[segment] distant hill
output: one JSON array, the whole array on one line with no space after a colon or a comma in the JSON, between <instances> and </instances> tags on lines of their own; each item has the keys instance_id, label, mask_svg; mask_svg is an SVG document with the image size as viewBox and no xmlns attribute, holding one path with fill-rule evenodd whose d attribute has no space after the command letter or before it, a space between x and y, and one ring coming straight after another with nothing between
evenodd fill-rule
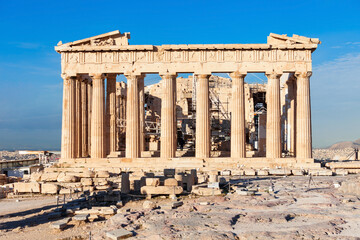
<instances>
[{"instance_id":1,"label":"distant hill","mask_svg":"<svg viewBox=\"0 0 360 240\"><path fill-rule=\"evenodd\" d=\"M360 138L354 141L349 141L339 142L334 144L327 148L330 149L337 149L354 148L359 148L360 150Z\"/></svg>"}]
</instances>

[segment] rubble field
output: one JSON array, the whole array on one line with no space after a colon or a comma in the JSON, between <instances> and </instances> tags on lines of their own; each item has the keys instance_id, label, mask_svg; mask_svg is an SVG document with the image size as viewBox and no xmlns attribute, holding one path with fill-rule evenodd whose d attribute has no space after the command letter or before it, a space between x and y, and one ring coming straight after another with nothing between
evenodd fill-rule
<instances>
[{"instance_id":1,"label":"rubble field","mask_svg":"<svg viewBox=\"0 0 360 240\"><path fill-rule=\"evenodd\" d=\"M84 205L87 201L91 201L91 197L73 196L73 200L67 199L68 203L61 208L62 202L57 208L55 196L22 196L18 198L0 200L0 239L89 239L90 234L92 239L121 239L113 236L117 234L123 238L138 239L269 239L360 239L360 199L359 192L351 189L353 183L359 184L359 175L338 176L294 176L280 177L260 176L248 177L242 176L232 177L230 184L222 185L222 194L215 196L177 195L177 197L167 198L163 196L155 196L149 200L140 195L122 194L120 204L79 209L78 205Z\"/></svg>"}]
</instances>

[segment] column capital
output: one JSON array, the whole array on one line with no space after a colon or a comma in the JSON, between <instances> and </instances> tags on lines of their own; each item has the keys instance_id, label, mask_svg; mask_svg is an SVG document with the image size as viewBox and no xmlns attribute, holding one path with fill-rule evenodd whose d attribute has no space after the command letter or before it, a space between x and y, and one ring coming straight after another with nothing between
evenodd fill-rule
<instances>
[{"instance_id":1,"label":"column capital","mask_svg":"<svg viewBox=\"0 0 360 240\"><path fill-rule=\"evenodd\" d=\"M271 71L265 73L265 74L267 78L274 79L278 79L282 76L283 72L279 72L279 71L277 72L273 71L269 72Z\"/></svg>"},{"instance_id":2,"label":"column capital","mask_svg":"<svg viewBox=\"0 0 360 240\"><path fill-rule=\"evenodd\" d=\"M294 74L296 78L307 78L311 77L312 73L311 71L306 71L302 72L298 71L300 72L295 72L295 74Z\"/></svg>"},{"instance_id":3,"label":"column capital","mask_svg":"<svg viewBox=\"0 0 360 240\"><path fill-rule=\"evenodd\" d=\"M195 73L195 76L199 79L203 79L208 80L211 75L212 74L200 73Z\"/></svg>"},{"instance_id":4,"label":"column capital","mask_svg":"<svg viewBox=\"0 0 360 240\"><path fill-rule=\"evenodd\" d=\"M90 73L89 75L92 79L93 80L104 80L105 76L104 74L100 73Z\"/></svg>"},{"instance_id":5,"label":"column capital","mask_svg":"<svg viewBox=\"0 0 360 240\"><path fill-rule=\"evenodd\" d=\"M237 71L233 72L229 74L231 78L245 78L247 74L247 72L242 72Z\"/></svg>"},{"instance_id":6,"label":"column capital","mask_svg":"<svg viewBox=\"0 0 360 240\"><path fill-rule=\"evenodd\" d=\"M167 78L174 78L175 77L176 78L177 77L177 73L171 73L167 72L165 73L159 73L159 74L162 79Z\"/></svg>"},{"instance_id":7,"label":"column capital","mask_svg":"<svg viewBox=\"0 0 360 240\"><path fill-rule=\"evenodd\" d=\"M124 75L127 79L131 78L131 79L135 78L136 79L140 79L145 77L145 74L138 74L127 72L129 73L124 73Z\"/></svg>"}]
</instances>

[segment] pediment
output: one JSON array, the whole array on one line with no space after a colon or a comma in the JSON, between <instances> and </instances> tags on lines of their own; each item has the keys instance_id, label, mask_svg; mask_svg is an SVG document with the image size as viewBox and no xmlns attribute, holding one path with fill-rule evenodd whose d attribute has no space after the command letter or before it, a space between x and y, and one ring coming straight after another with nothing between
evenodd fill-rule
<instances>
[{"instance_id":1,"label":"pediment","mask_svg":"<svg viewBox=\"0 0 360 240\"><path fill-rule=\"evenodd\" d=\"M293 36L291 37L287 36L286 34L282 35L271 33L270 34L267 39L267 43L270 44L287 44L291 45L296 44L319 44L321 43L318 38L310 38L293 34Z\"/></svg>"},{"instance_id":2,"label":"pediment","mask_svg":"<svg viewBox=\"0 0 360 240\"><path fill-rule=\"evenodd\" d=\"M63 44L62 44L61 40L58 44L58 46L70 47L79 46L120 46L129 45L128 40L129 38L130 40L130 33L121 33L118 30L107 33L76 41Z\"/></svg>"}]
</instances>

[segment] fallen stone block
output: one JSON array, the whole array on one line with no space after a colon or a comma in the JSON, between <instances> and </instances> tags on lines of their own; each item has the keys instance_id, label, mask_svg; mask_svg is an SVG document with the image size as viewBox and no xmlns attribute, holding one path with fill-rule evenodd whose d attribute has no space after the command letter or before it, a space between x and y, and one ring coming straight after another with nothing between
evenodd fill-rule
<instances>
[{"instance_id":1,"label":"fallen stone block","mask_svg":"<svg viewBox=\"0 0 360 240\"><path fill-rule=\"evenodd\" d=\"M290 169L282 168L276 168L274 169L269 169L269 175L279 175L277 176L291 175L291 171Z\"/></svg>"},{"instance_id":2,"label":"fallen stone block","mask_svg":"<svg viewBox=\"0 0 360 240\"><path fill-rule=\"evenodd\" d=\"M314 176L332 176L333 174L332 170L328 169L309 169L308 173L310 176L310 174Z\"/></svg>"},{"instance_id":3,"label":"fallen stone block","mask_svg":"<svg viewBox=\"0 0 360 240\"><path fill-rule=\"evenodd\" d=\"M42 183L41 186L41 193L44 194L57 194L60 188L57 184L49 183Z\"/></svg>"},{"instance_id":4,"label":"fallen stone block","mask_svg":"<svg viewBox=\"0 0 360 240\"><path fill-rule=\"evenodd\" d=\"M141 194L152 195L158 195L156 194L163 195L167 195L180 194L183 192L183 188L180 186L156 186L158 187L152 186L144 186L142 187L141 188Z\"/></svg>"},{"instance_id":5,"label":"fallen stone block","mask_svg":"<svg viewBox=\"0 0 360 240\"><path fill-rule=\"evenodd\" d=\"M19 183L14 183L14 192L17 193L40 193L41 191L41 187L39 183L35 182L23 183L25 182L17 182Z\"/></svg>"},{"instance_id":6,"label":"fallen stone block","mask_svg":"<svg viewBox=\"0 0 360 240\"><path fill-rule=\"evenodd\" d=\"M231 171L229 170L223 170L225 171L221 171L221 175L224 176L230 176L231 175Z\"/></svg>"},{"instance_id":7,"label":"fallen stone block","mask_svg":"<svg viewBox=\"0 0 360 240\"><path fill-rule=\"evenodd\" d=\"M151 178L147 177L145 180L145 185L148 186L159 186L160 184L160 179L158 178Z\"/></svg>"},{"instance_id":8,"label":"fallen stone block","mask_svg":"<svg viewBox=\"0 0 360 240\"><path fill-rule=\"evenodd\" d=\"M99 178L109 178L110 177L110 173L107 171L100 171L96 172L96 177Z\"/></svg>"},{"instance_id":9,"label":"fallen stone block","mask_svg":"<svg viewBox=\"0 0 360 240\"><path fill-rule=\"evenodd\" d=\"M55 172L45 172L47 173L43 173L41 176L41 181L46 182L56 182L58 177L59 173Z\"/></svg>"},{"instance_id":10,"label":"fallen stone block","mask_svg":"<svg viewBox=\"0 0 360 240\"><path fill-rule=\"evenodd\" d=\"M91 214L77 214L79 215L75 215L73 218L74 220L79 221L87 221L90 215Z\"/></svg>"},{"instance_id":11,"label":"fallen stone block","mask_svg":"<svg viewBox=\"0 0 360 240\"><path fill-rule=\"evenodd\" d=\"M67 222L65 222L62 220L55 222L50 225L51 227L51 228L55 229L62 230L67 226Z\"/></svg>"},{"instance_id":12,"label":"fallen stone block","mask_svg":"<svg viewBox=\"0 0 360 240\"><path fill-rule=\"evenodd\" d=\"M145 209L155 209L156 208L156 204L154 202L146 200L145 202L144 200L143 207Z\"/></svg>"},{"instance_id":13,"label":"fallen stone block","mask_svg":"<svg viewBox=\"0 0 360 240\"><path fill-rule=\"evenodd\" d=\"M262 170L257 170L257 175L260 176L265 176L269 175L269 171L267 170L260 169Z\"/></svg>"},{"instance_id":14,"label":"fallen stone block","mask_svg":"<svg viewBox=\"0 0 360 240\"><path fill-rule=\"evenodd\" d=\"M238 195L245 196L250 196L255 195L255 192L257 191L249 190L241 189L237 189L236 192Z\"/></svg>"},{"instance_id":15,"label":"fallen stone block","mask_svg":"<svg viewBox=\"0 0 360 240\"><path fill-rule=\"evenodd\" d=\"M168 210L174 209L183 205L183 202L181 201L175 201L177 202L173 202L166 204L162 205L161 208L161 209Z\"/></svg>"},{"instance_id":16,"label":"fallen stone block","mask_svg":"<svg viewBox=\"0 0 360 240\"><path fill-rule=\"evenodd\" d=\"M108 191L112 189L113 188L109 185L103 185L105 186L102 185L100 186L96 186L94 187L98 190L104 190Z\"/></svg>"},{"instance_id":17,"label":"fallen stone block","mask_svg":"<svg viewBox=\"0 0 360 240\"><path fill-rule=\"evenodd\" d=\"M106 232L106 236L112 240L116 240L125 239L133 236L133 233L124 229L116 229L118 230L114 230L112 231Z\"/></svg>"},{"instance_id":18,"label":"fallen stone block","mask_svg":"<svg viewBox=\"0 0 360 240\"><path fill-rule=\"evenodd\" d=\"M103 186L108 185L108 181L104 178L94 178L93 180L93 184L96 186Z\"/></svg>"},{"instance_id":19,"label":"fallen stone block","mask_svg":"<svg viewBox=\"0 0 360 240\"><path fill-rule=\"evenodd\" d=\"M301 176L305 174L306 173L305 170L301 169L292 169L291 171L294 176Z\"/></svg>"},{"instance_id":20,"label":"fallen stone block","mask_svg":"<svg viewBox=\"0 0 360 240\"><path fill-rule=\"evenodd\" d=\"M178 181L174 178L167 178L169 179L165 179L164 182L164 186L178 186Z\"/></svg>"},{"instance_id":21,"label":"fallen stone block","mask_svg":"<svg viewBox=\"0 0 360 240\"><path fill-rule=\"evenodd\" d=\"M93 171L87 170L82 171L84 172L79 173L79 177L84 178L93 178L95 177L95 173Z\"/></svg>"},{"instance_id":22,"label":"fallen stone block","mask_svg":"<svg viewBox=\"0 0 360 240\"><path fill-rule=\"evenodd\" d=\"M41 181L41 177L43 173L41 172L35 172L31 174L30 177L30 181L34 182L38 182Z\"/></svg>"},{"instance_id":23,"label":"fallen stone block","mask_svg":"<svg viewBox=\"0 0 360 240\"><path fill-rule=\"evenodd\" d=\"M245 169L244 171L244 175L249 176L255 176L256 175L256 171L253 169Z\"/></svg>"},{"instance_id":24,"label":"fallen stone block","mask_svg":"<svg viewBox=\"0 0 360 240\"><path fill-rule=\"evenodd\" d=\"M83 186L92 186L93 184L93 182L91 178L81 178L81 180L80 181Z\"/></svg>"},{"instance_id":25,"label":"fallen stone block","mask_svg":"<svg viewBox=\"0 0 360 240\"><path fill-rule=\"evenodd\" d=\"M116 211L114 208L110 207L93 207L90 209L84 209L76 211L75 212L76 215L88 214L91 215L113 215L117 212Z\"/></svg>"},{"instance_id":26,"label":"fallen stone block","mask_svg":"<svg viewBox=\"0 0 360 240\"><path fill-rule=\"evenodd\" d=\"M57 181L60 182L69 183L78 182L79 178L73 175L70 175L62 172L62 173L59 174L57 178Z\"/></svg>"},{"instance_id":27,"label":"fallen stone block","mask_svg":"<svg viewBox=\"0 0 360 240\"><path fill-rule=\"evenodd\" d=\"M219 189L212 188L196 187L194 189L194 186L191 192L191 193L202 196L210 196L221 195L221 190Z\"/></svg>"},{"instance_id":28,"label":"fallen stone block","mask_svg":"<svg viewBox=\"0 0 360 240\"><path fill-rule=\"evenodd\" d=\"M346 169L342 169L338 168L336 169L335 170L335 174L338 175L344 175L342 176L347 175L348 175L349 171Z\"/></svg>"}]
</instances>

